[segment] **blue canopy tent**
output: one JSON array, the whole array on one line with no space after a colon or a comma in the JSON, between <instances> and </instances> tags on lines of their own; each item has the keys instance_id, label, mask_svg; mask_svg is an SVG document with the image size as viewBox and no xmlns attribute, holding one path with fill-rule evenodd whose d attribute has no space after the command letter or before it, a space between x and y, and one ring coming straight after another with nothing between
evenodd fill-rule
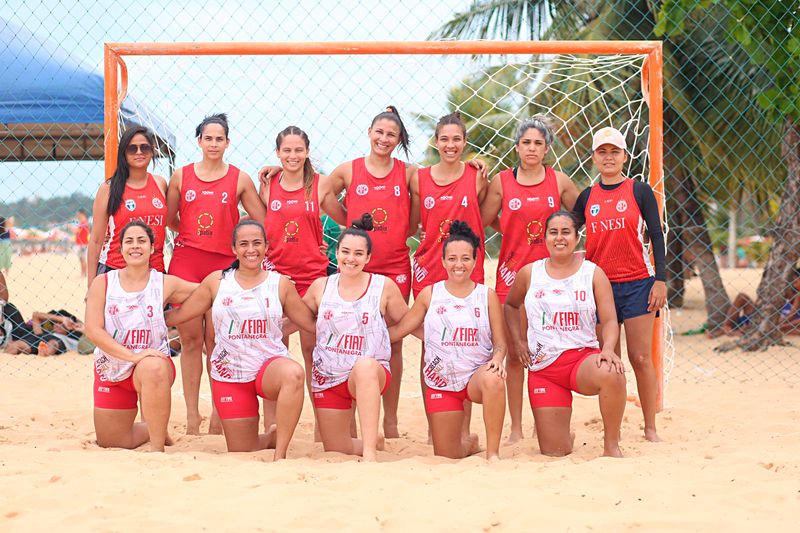
<instances>
[{"instance_id":1,"label":"blue canopy tent","mask_svg":"<svg viewBox=\"0 0 800 533\"><path fill-rule=\"evenodd\" d=\"M84 68L71 58L69 53L51 41L37 36L19 25L0 19L0 162L85 160L102 160L104 156L104 88L103 77ZM168 157L172 164L175 156L175 137L168 129L164 121L145 108L135 97L128 95L122 105L123 126L141 124L150 128L156 136L156 157Z\"/></svg>"}]
</instances>

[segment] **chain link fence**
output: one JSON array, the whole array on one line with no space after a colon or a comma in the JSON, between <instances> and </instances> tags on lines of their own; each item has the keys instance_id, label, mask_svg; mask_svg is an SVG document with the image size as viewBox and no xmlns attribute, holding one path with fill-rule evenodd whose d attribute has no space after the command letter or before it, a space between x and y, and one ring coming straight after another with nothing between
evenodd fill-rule
<instances>
[{"instance_id":1,"label":"chain link fence","mask_svg":"<svg viewBox=\"0 0 800 533\"><path fill-rule=\"evenodd\" d=\"M0 19L0 209L11 241L4 252L12 264L5 271L11 301L27 321L35 311L64 310L82 319L85 289L75 239L80 230L80 208L90 213L93 199L103 175L103 43L159 41L347 41L461 39L657 40L657 3L646 1L491 2L487 1L422 2L306 1L270 6L251 1L139 3L120 9L111 1L93 0L81 2L8 1ZM511 134L517 121L538 111L556 118L558 138L546 162L569 173L581 189L596 179L588 159L590 130L605 119L626 132L634 147L629 174L647 180L649 124L640 78L642 57L389 56L358 57L301 56L126 58L130 82L120 115L121 125L145 124L156 132L168 156L156 159L154 172L169 177L172 167L200 159L192 133L205 114L228 111L232 122L231 143L226 159L254 176L263 164L275 164L274 138L284 127L294 123L310 133L313 162L322 173L369 151L365 133L372 117L389 104L397 105L412 134L410 161L427 165L436 159L430 145L432 120L455 109L463 112L470 128L470 153L489 162L493 174L516 163ZM688 15L682 34L664 39L664 160L670 324L675 339L668 344L670 380L800 381L800 353L793 335L800 305L796 271L780 272L778 313L766 318L783 332L766 350L746 351L736 345L760 324L757 291L771 252L786 233L774 232L780 211L787 208L784 187L790 173L781 150L785 127L770 118L757 101L773 80L768 70L752 61L744 47L730 38L731 16L722 2ZM87 358L51 357L46 367L53 375L86 371ZM0 355L0 375L29 375L29 355ZM492 287L500 236L487 229L487 283ZM785 243L797 259L797 239Z\"/></svg>"}]
</instances>

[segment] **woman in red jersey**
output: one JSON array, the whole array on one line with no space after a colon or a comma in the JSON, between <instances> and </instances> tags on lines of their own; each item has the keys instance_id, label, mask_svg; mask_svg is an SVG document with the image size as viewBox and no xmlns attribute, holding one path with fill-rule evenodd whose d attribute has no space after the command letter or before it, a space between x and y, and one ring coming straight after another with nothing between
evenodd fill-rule
<instances>
[{"instance_id":1,"label":"woman in red jersey","mask_svg":"<svg viewBox=\"0 0 800 533\"><path fill-rule=\"evenodd\" d=\"M612 127L604 127L594 134L592 159L600 172L600 182L582 191L577 200L573 211L580 223L586 225L586 258L601 267L611 282L616 308L617 322L624 324L628 355L635 374L644 417L644 434L648 441L659 442L655 421L657 406L657 384L655 370L651 358L651 350L655 315L666 302L665 269L665 245L657 201L649 184L623 176L623 168L628 159L627 146L623 134ZM650 249L654 253L655 271L649 260ZM621 355L621 347L617 339L615 352ZM646 246L644 239L645 231L650 241L650 247Z\"/></svg>"},{"instance_id":2,"label":"woman in red jersey","mask_svg":"<svg viewBox=\"0 0 800 533\"><path fill-rule=\"evenodd\" d=\"M125 130L119 141L117 167L113 175L100 185L93 206L93 225L87 251L88 271L88 284L90 288L95 277L108 271L125 268L125 262L120 251L119 231L132 220L141 220L153 230L155 236L154 251L150 258L150 267L164 273L163 251L167 210L165 195L167 190L166 180L162 177L146 172L154 153L154 139L149 130L142 126L135 126Z\"/></svg>"},{"instance_id":3,"label":"woman in red jersey","mask_svg":"<svg viewBox=\"0 0 800 533\"><path fill-rule=\"evenodd\" d=\"M498 214L502 211L499 221L500 231L503 235L496 276L496 293L503 304L520 268L550 255L545 244L544 223L549 215L564 208L571 210L578 195L577 189L569 176L544 165L543 161L555 138L549 119L543 115L535 115L519 124L515 137L516 150L520 158L520 166L502 171L491 180L485 201L481 205L481 215L485 226L495 224ZM515 357L506 359L508 401L511 421L511 433L506 445L514 444L522 439L522 395L525 376L523 367Z\"/></svg>"},{"instance_id":4,"label":"woman in red jersey","mask_svg":"<svg viewBox=\"0 0 800 533\"><path fill-rule=\"evenodd\" d=\"M271 179L268 186L261 187L260 196L267 208L264 224L268 246L265 264L266 270L274 270L287 276L293 281L301 299L314 280L327 275L328 258L320 250L323 240L322 223L320 217L320 208L338 224L345 224L345 212L333 191L329 178L316 173L309 157L309 139L306 133L296 126L290 126L278 134L276 141L276 151L282 170ZM315 333L300 330L300 339L306 370L306 380L310 392L312 354L315 343ZM273 420L273 405L265 402L265 426L269 427ZM284 341L288 346L288 336Z\"/></svg>"},{"instance_id":5,"label":"woman in red jersey","mask_svg":"<svg viewBox=\"0 0 800 533\"><path fill-rule=\"evenodd\" d=\"M265 209L253 182L246 173L223 161L224 152L230 143L226 114L217 114L205 118L196 129L197 142L203 153L203 161L177 169L170 179L167 197L167 222L172 225L175 215L179 217L175 248L168 272L188 281L199 283L211 272L228 268L234 257L228 240L239 220L239 200L253 220L264 220ZM211 328L205 331L203 317L182 324L178 329L182 342L181 370L184 393L187 409L187 434L199 434L201 419L199 411L199 392L203 366L201 357L204 341L209 355L213 347L213 332ZM221 425L213 414L211 432L221 433ZM210 315L205 320L210 323Z\"/></svg>"}]
</instances>

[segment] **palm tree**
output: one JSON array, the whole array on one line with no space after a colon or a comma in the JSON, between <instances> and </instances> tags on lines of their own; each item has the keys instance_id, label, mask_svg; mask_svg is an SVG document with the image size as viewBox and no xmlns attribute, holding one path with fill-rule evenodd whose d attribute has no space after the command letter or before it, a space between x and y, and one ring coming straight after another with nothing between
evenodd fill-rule
<instances>
[{"instance_id":1,"label":"palm tree","mask_svg":"<svg viewBox=\"0 0 800 533\"><path fill-rule=\"evenodd\" d=\"M742 47L725 39L728 13L724 7L717 5L687 22L683 35L664 41L664 142L668 221L671 228L668 261L668 279L673 305L682 304L684 252L688 250L698 264L706 297L707 325L710 332L720 331L730 304L715 259L706 225L703 204L712 198L724 206L738 201L743 187L766 206L770 191L775 191L787 172L777 149L781 133L764 120L762 110L755 105L758 89L763 85L759 69L749 66L747 54ZM457 14L432 33L429 38L575 39L580 40L655 40L656 3L648 0L563 0L556 2L544 0L475 0L466 12Z\"/></svg>"}]
</instances>

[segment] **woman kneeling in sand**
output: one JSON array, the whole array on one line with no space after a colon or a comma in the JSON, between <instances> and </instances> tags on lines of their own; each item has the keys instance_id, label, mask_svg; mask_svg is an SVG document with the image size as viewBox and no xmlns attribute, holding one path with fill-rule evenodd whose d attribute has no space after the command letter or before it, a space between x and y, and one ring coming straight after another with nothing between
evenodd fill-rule
<instances>
[{"instance_id":1,"label":"woman kneeling in sand","mask_svg":"<svg viewBox=\"0 0 800 533\"><path fill-rule=\"evenodd\" d=\"M462 435L465 400L482 404L487 443L487 460L499 459L499 446L505 412L505 371L503 363L507 351L504 336L502 308L493 289L472 281L470 277L476 265L477 249L482 241L465 222L455 221L450 225L449 234L443 245L443 264L449 278L422 289L411 310L397 326L390 329L393 342L413 332L419 333L418 329L424 322L424 378L426 386L425 405L429 417L434 454L451 458L461 458L476 453L479 447L477 434Z\"/></svg>"},{"instance_id":2,"label":"woman kneeling in sand","mask_svg":"<svg viewBox=\"0 0 800 533\"><path fill-rule=\"evenodd\" d=\"M623 457L619 447L619 434L626 401L626 385L623 363L613 350L619 336L619 331L610 282L600 267L573 254L579 239L577 221L571 213L561 211L549 215L545 227L545 242L551 257L525 266L519 272L504 305L505 317L519 360L529 368L528 388L540 449L544 455L561 456L572 453L574 436L570 429L572 406L572 391L585 395L599 395L600 409L604 425L604 456ZM528 320L527 344L523 339L520 324L520 307L524 304ZM600 351L596 330L598 316L605 347Z\"/></svg>"},{"instance_id":3,"label":"woman kneeling in sand","mask_svg":"<svg viewBox=\"0 0 800 533\"><path fill-rule=\"evenodd\" d=\"M126 267L108 272L95 278L88 292L86 310L86 334L95 345L94 420L98 446L105 447L135 448L150 440L152 451L164 451L165 444L171 444L167 431L171 405L171 386L175 378L175 367L171 360L163 309L166 303L182 303L197 285L149 268L150 257L154 250L154 232L141 221L131 221L120 232L121 251ZM142 414L147 423L135 423L139 396L141 398Z\"/></svg>"},{"instance_id":4,"label":"woman kneeling in sand","mask_svg":"<svg viewBox=\"0 0 800 533\"><path fill-rule=\"evenodd\" d=\"M314 317L289 279L275 272L265 272L262 267L268 245L263 225L251 219L237 223L233 233L233 253L237 256L230 268L210 273L180 308L167 312L167 324L172 326L203 316L208 310L212 310L215 343L210 359L213 401L221 419L228 451L237 452L275 448L274 460L285 459L288 446L302 412L304 375L302 366L291 359L282 339L283 314L300 327L309 331L314 331ZM276 423L269 428L266 434L259 435L259 397L276 401Z\"/></svg>"}]
</instances>

